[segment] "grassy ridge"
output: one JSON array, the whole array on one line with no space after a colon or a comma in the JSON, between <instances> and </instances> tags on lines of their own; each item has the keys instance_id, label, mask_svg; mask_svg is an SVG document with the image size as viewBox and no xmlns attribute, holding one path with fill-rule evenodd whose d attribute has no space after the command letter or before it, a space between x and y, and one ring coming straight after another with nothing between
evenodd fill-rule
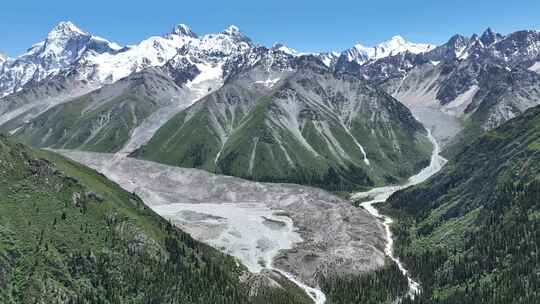
<instances>
[{"instance_id":1,"label":"grassy ridge","mask_svg":"<svg viewBox=\"0 0 540 304\"><path fill-rule=\"evenodd\" d=\"M18 139L27 144L38 147L44 147L78 149L99 152L116 152L127 142L133 129L145 118L149 116L156 108L156 104L151 100L145 97L139 97L134 94L123 94L93 108L89 109L94 102L90 94L73 101L53 107L33 120L28 124L19 129L15 134ZM3 127L9 129L9 124Z\"/></svg>"}]
</instances>

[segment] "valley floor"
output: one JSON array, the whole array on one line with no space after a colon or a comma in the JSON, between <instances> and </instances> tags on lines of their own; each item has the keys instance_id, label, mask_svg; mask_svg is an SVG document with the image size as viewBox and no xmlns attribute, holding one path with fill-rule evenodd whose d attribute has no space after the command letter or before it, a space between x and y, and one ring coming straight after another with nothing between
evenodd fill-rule
<instances>
[{"instance_id":1,"label":"valley floor","mask_svg":"<svg viewBox=\"0 0 540 304\"><path fill-rule=\"evenodd\" d=\"M363 209L354 207L348 202L320 189L290 184L277 184L253 182L234 177L215 175L202 170L167 166L152 162L133 159L120 154L104 154L61 150L61 154L99 171L128 191L136 193L155 211L189 233L197 239L236 257L253 272L257 273L264 269L275 270L297 283L318 303L324 303L324 294L314 287L318 286L317 274L333 273L356 274L374 270L383 266L385 261L384 249L386 241L384 227Z\"/></svg>"}]
</instances>

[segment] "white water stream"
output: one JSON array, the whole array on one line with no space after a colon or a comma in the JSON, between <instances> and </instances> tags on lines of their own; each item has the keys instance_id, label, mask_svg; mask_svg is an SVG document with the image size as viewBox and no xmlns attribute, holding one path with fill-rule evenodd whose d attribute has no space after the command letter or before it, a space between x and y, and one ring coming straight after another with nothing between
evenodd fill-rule
<instances>
[{"instance_id":1,"label":"white water stream","mask_svg":"<svg viewBox=\"0 0 540 304\"><path fill-rule=\"evenodd\" d=\"M409 296L412 298L420 292L420 285L410 277L407 270L399 259L393 254L393 242L392 233L390 227L393 221L390 217L380 214L378 210L374 207L374 204L384 202L395 192L410 186L418 184L426 180L438 172L446 162L446 159L439 155L440 151L440 147L431 133L428 130L428 136L434 147L431 158L430 165L417 174L411 177L405 184L401 185L388 186L371 189L370 191L357 193L353 194L350 198L354 201L367 198L369 200L362 203L360 205L371 214L381 220L385 228L386 232L387 243L385 247L385 254L391 258L398 266L400 270L408 279L409 291Z\"/></svg>"},{"instance_id":2,"label":"white water stream","mask_svg":"<svg viewBox=\"0 0 540 304\"><path fill-rule=\"evenodd\" d=\"M319 289L311 287L307 285L296 279L293 275L288 273L284 271L271 266L269 268L279 273L295 284L306 292L307 295L313 300L315 304L324 304L326 301L326 297L324 293Z\"/></svg>"}]
</instances>

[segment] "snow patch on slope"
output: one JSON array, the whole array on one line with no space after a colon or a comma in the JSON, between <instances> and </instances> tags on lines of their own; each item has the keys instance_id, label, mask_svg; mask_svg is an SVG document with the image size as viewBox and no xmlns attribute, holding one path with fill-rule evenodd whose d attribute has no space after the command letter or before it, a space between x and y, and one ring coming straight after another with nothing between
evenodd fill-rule
<instances>
[{"instance_id":1,"label":"snow patch on slope","mask_svg":"<svg viewBox=\"0 0 540 304\"><path fill-rule=\"evenodd\" d=\"M145 121L135 128L129 140L120 152L129 154L148 142L157 131L162 126L176 114L190 106L198 100L206 95L211 93L219 88L223 85L222 69L222 65L209 66L202 64L196 65L201 72L190 82L188 82L183 90L183 94L178 96L169 106L162 107L145 119Z\"/></svg>"},{"instance_id":2,"label":"snow patch on slope","mask_svg":"<svg viewBox=\"0 0 540 304\"><path fill-rule=\"evenodd\" d=\"M538 73L540 73L540 61L539 61L535 63L528 68L531 71Z\"/></svg>"},{"instance_id":3,"label":"snow patch on slope","mask_svg":"<svg viewBox=\"0 0 540 304\"><path fill-rule=\"evenodd\" d=\"M279 77L276 78L264 80L255 81L254 83L259 84L261 84L265 86L266 87L270 88L274 86L281 78Z\"/></svg>"},{"instance_id":4,"label":"snow patch on slope","mask_svg":"<svg viewBox=\"0 0 540 304\"><path fill-rule=\"evenodd\" d=\"M297 50L287 47L286 45L279 43L277 43L272 46L272 50L277 51L279 51L289 55L295 56L299 56L301 53L300 54Z\"/></svg>"}]
</instances>

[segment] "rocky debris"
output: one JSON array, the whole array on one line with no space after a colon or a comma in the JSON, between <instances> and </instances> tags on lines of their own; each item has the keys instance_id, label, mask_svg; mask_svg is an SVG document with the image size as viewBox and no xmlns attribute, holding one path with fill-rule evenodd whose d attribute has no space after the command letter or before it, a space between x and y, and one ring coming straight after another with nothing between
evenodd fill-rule
<instances>
[{"instance_id":1,"label":"rocky debris","mask_svg":"<svg viewBox=\"0 0 540 304\"><path fill-rule=\"evenodd\" d=\"M266 267L272 262L275 267L296 275L298 279L313 286L317 285L317 276L330 272L339 273L358 273L378 268L384 264L384 231L382 225L364 210L353 206L346 201L319 189L289 184L270 184L246 181L238 178L211 174L201 170L173 167L127 158L123 158L114 163L109 162L111 155L105 154L70 151L59 151L64 155L77 161L84 163L108 176L129 192L135 191L147 205L168 218L174 218L179 210L192 210L214 216L218 215L227 219L242 220L234 217L238 208L244 208L243 215L255 214L257 218L251 218L250 222L260 221L258 228L235 237L231 232L239 233L242 223L219 220L216 225L227 225L215 233L199 239L237 257L245 263L251 265L251 260L242 260L247 252L263 260ZM277 234L275 241L263 223L265 219L259 216L266 208L270 211L266 217L274 219L279 212L280 221L294 223L293 229L287 233L299 234L302 240L291 248L279 250L285 236L281 233ZM197 230L202 221L182 221L181 228L189 232ZM216 221L211 217L203 219L207 225ZM253 246L245 243L248 239L254 239ZM257 240L264 241L265 246L261 246ZM280 251L276 256L268 253ZM261 266L252 266L258 270ZM242 247L236 248L241 243Z\"/></svg>"},{"instance_id":2,"label":"rocky debris","mask_svg":"<svg viewBox=\"0 0 540 304\"><path fill-rule=\"evenodd\" d=\"M80 193L76 192L72 194L72 204L76 207L78 208L81 207L81 197Z\"/></svg>"},{"instance_id":3,"label":"rocky debris","mask_svg":"<svg viewBox=\"0 0 540 304\"><path fill-rule=\"evenodd\" d=\"M143 253L147 254L152 257L157 258L162 256L163 250L159 244L159 243L154 240L144 233L137 227L131 223L122 220L122 221L116 223L113 228L119 238L127 243L128 249L130 254L135 254L142 255Z\"/></svg>"},{"instance_id":4,"label":"rocky debris","mask_svg":"<svg viewBox=\"0 0 540 304\"><path fill-rule=\"evenodd\" d=\"M270 270L264 270L259 273L254 274L252 273L246 273L243 279L249 285L250 289L249 295L252 297L256 297L261 290L267 290L271 288L284 289L277 280L282 279L280 275Z\"/></svg>"}]
</instances>

